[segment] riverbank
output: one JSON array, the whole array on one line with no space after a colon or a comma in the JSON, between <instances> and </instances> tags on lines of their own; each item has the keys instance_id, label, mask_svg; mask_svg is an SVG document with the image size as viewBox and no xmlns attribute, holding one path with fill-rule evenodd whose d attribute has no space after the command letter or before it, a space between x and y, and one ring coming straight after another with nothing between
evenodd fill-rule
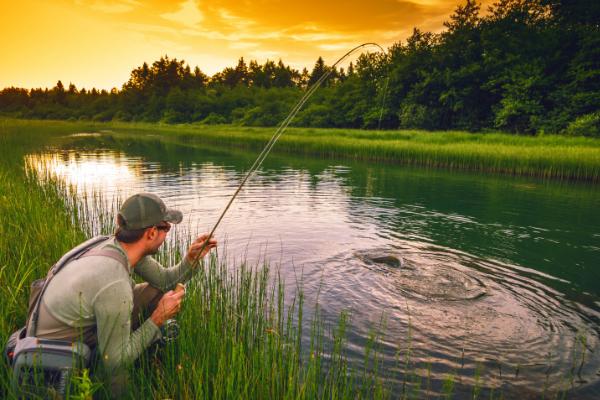
<instances>
[{"instance_id":1,"label":"riverbank","mask_svg":"<svg viewBox=\"0 0 600 400\"><path fill-rule=\"evenodd\" d=\"M279 286L267 286L261 271L243 270L241 266L212 263L190 289L187 303L180 318L182 337L158 364L152 359L144 359L135 369L128 397L170 398L177 397L222 398L242 397L249 398L379 398L392 397L413 398L432 397L460 391L462 398L495 397L514 379L503 364L504 378L497 380L479 376L484 369L449 369L431 379L431 365L411 362L411 339L397 334L392 345L398 346L396 365L392 359L382 370L376 356L378 332L373 330L373 345L367 343L364 366L360 360L351 366L345 362L345 332L352 332L343 315L341 325L324 327L319 320L300 331L295 327L303 312L297 307L283 317ZM3 148L12 149L3 162L9 178L1 181L13 184L2 187L4 228L7 235L0 252L11 256L2 260L2 281L9 282L1 296L14 296L12 288L17 287L17 299L2 309L2 339L22 322L28 285L31 280L44 275L49 259L55 259L79 239L65 236L73 231L88 237L96 228L80 224L87 218L76 211L67 190L56 181L40 186L35 177L27 178L23 169L23 154L34 152L51 143L53 151L86 151L84 147L70 147L73 142L82 143L94 139L88 148L94 152L105 143L118 152L137 152L137 156L151 161L150 144L166 142L166 146L158 146L154 152L170 151L176 166L184 154L195 160L203 154L198 136L163 134L134 130L130 132L102 124L68 123L24 124L9 129L0 124ZM59 245L50 255L36 259L37 243ZM173 238L174 230L169 235L173 240L166 251L174 254L186 245L186 238ZM62 224L45 215L64 215L66 224L55 232L44 224ZM13 220L10 213L14 209L19 211L17 235L10 236ZM72 134L112 130L120 133L97 136L83 135L79 138ZM572 376L553 386L553 391L567 390ZM114 210L98 208L98 202L92 207L103 215L114 215ZM169 146L169 142L178 143L186 140L194 142L190 149L177 145ZM8 383L8 373L2 372L2 390ZM296 157L298 163L322 161ZM99 229L110 232L111 219ZM460 359L461 349L457 343L454 356ZM21 248L23 238L35 240ZM392 392L388 385L391 380L397 383ZM138 146L136 136L148 143ZM231 152L231 148L223 147L217 151ZM231 270L241 271L239 275L232 277ZM256 152L247 154L250 163ZM522 375L526 368L516 368ZM392 175L391 179L398 187L398 182ZM330 359L337 363L331 368ZM308 304L310 312L314 304Z\"/></svg>"},{"instance_id":2,"label":"riverbank","mask_svg":"<svg viewBox=\"0 0 600 400\"><path fill-rule=\"evenodd\" d=\"M440 132L412 131L371 131L363 130L288 128L272 150L277 153L289 153L324 158L357 160L479 172L542 177L556 179L580 180L596 182L600 180L600 140L581 137L549 136L530 137L495 133ZM225 125L174 125L112 122L108 123L91 123L48 121L3 120L2 124L9 126L51 127L56 125L80 127L96 131L109 130L119 133L168 136L181 142L232 146L259 150L263 148L274 132L274 128L256 128Z\"/></svg>"},{"instance_id":3,"label":"riverbank","mask_svg":"<svg viewBox=\"0 0 600 400\"><path fill-rule=\"evenodd\" d=\"M281 398L313 399L318 398L391 398L387 375L378 370L381 361L378 349L379 332L374 328L363 367L351 369L346 358L345 336L349 315L341 314L338 327L326 330L316 307L311 330L303 330L303 298L301 289L288 307L284 301L282 284L267 266L228 265L226 261L213 258L199 272L189 286L184 308L178 319L181 329L178 341L161 351L159 359L149 354L141 358L132 368L125 398L248 398L252 399ZM50 265L69 249L92 235L111 232L114 209L98 209L102 201L87 205L72 195L72 190L52 178L41 183L32 171L25 171L23 155L40 149L63 136L99 127L95 125L66 123L32 124L8 124L4 122L0 124L0 144L5 151L0 163L0 267L0 343L4 344L11 333L25 323L30 283L45 276ZM108 398L107 387L93 378L83 378L72 386L71 396ZM189 243L189 238L178 237L175 230L157 257L164 262L168 259L179 258ZM0 357L0 398L17 398L11 390L11 372L4 357ZM90 224L86 211L93 207L92 215L100 217L101 223Z\"/></svg>"},{"instance_id":4,"label":"riverbank","mask_svg":"<svg viewBox=\"0 0 600 400\"><path fill-rule=\"evenodd\" d=\"M30 150L44 145L50 137L67 133L72 131L72 127L66 124L53 124L45 135L33 132L25 125L7 127L5 123L0 123L0 146L3 150L0 160L0 234L0 283L0 342L3 346L11 332L23 325L26 317L30 283L34 280L45 276L50 265L72 246L84 240L86 234L75 222L73 213L67 207L61 186L57 184L40 186L33 176L27 176L24 168L23 155ZM12 398L9 389L11 372L2 356L0 362L0 398Z\"/></svg>"},{"instance_id":5,"label":"riverbank","mask_svg":"<svg viewBox=\"0 0 600 400\"><path fill-rule=\"evenodd\" d=\"M464 132L384 131L290 128L283 134L274 148L274 152L284 152L324 158L359 160L437 168L566 179L600 181L600 141L588 138L572 138L560 136L526 137L504 134L476 134ZM118 132L147 133L175 136L185 141L230 145L261 150L273 133L275 129L226 126L187 125L173 126L114 124L113 129Z\"/></svg>"}]
</instances>

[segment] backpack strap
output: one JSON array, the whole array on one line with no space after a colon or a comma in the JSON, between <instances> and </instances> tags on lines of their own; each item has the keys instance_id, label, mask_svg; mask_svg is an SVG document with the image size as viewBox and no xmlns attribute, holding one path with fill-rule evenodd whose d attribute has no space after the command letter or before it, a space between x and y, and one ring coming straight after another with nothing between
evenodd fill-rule
<instances>
[{"instance_id":1,"label":"backpack strap","mask_svg":"<svg viewBox=\"0 0 600 400\"><path fill-rule=\"evenodd\" d=\"M128 258L116 249L112 248L94 248L88 251L76 258L79 259L92 256L101 256L110 258L115 260L119 262L125 269L129 274L128 263Z\"/></svg>"},{"instance_id":2,"label":"backpack strap","mask_svg":"<svg viewBox=\"0 0 600 400\"><path fill-rule=\"evenodd\" d=\"M27 329L27 336L35 336L39 314L39 308L44 293L49 283L58 272L69 262L82 257L89 251L102 242L107 240L112 236L101 235L103 236L97 236L82 243L64 254L50 269L46 277L42 287L39 291L26 325ZM119 261L123 264L123 256L119 253L120 257ZM127 266L127 261L125 260L125 266ZM108 256L112 258L116 258L112 256ZM114 252L118 252L115 249Z\"/></svg>"}]
</instances>

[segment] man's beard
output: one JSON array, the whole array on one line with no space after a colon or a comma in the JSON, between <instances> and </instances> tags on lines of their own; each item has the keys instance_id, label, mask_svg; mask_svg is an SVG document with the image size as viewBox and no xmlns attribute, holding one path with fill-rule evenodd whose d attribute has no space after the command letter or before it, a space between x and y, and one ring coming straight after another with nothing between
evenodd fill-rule
<instances>
[{"instance_id":1,"label":"man's beard","mask_svg":"<svg viewBox=\"0 0 600 400\"><path fill-rule=\"evenodd\" d=\"M149 249L145 252L145 256L151 256L157 254L160 248L160 245L153 249Z\"/></svg>"}]
</instances>

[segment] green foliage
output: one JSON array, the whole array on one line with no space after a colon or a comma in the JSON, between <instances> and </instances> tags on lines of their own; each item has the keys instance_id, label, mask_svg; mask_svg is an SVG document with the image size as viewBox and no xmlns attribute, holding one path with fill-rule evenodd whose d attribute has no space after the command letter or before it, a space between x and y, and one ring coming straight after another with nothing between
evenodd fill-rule
<instances>
[{"instance_id":1,"label":"green foliage","mask_svg":"<svg viewBox=\"0 0 600 400\"><path fill-rule=\"evenodd\" d=\"M381 362L381 329L373 329L365 346L364 365L353 366L348 363L347 333L350 325L349 316L343 312L337 326L327 333L317 306L311 329L303 330L303 299L301 291L296 293L295 301L285 302L283 288L267 268L234 267L212 259L191 284L179 319L182 331L179 340L156 358L151 354L141 359L132 369L126 398L254 398L258 399L277 398L311 399L400 398L400 392L392 392L386 379L396 372L383 369ZM12 150L0 158L0 214L5 222L0 228L0 343L5 343L8 335L24 323L30 282L46 274L48 267L66 251L92 234L111 231L114 213L101 198L84 203L59 181L51 178L40 185L39 177L24 169L24 156L49 143L51 139L74 133L111 129L123 134L160 133L164 140L183 140L192 147L195 134L204 143L224 142L244 146L263 146L273 129L191 126L161 126L153 124L28 121L0 119L0 146ZM277 146L283 150L328 155L430 164L437 162L455 167L494 168L512 168L511 173L539 173L551 176L576 176L600 180L599 142L590 139L549 136L535 138L493 134L487 135L456 132L432 133L410 131L312 130L292 128ZM424 385L419 367L410 362L411 338L409 331L404 372L410 386L401 398L430 398L430 367ZM105 398L106 388L84 372L73 381L75 398ZM186 239L174 236L158 257L179 257L187 246ZM0 398L10 398L10 369L0 356ZM441 396L450 398L460 383L461 376L449 375L442 385ZM575 368L583 364L588 343L583 333L576 338L580 344L572 361ZM488 386L476 377L473 398L485 398L480 389Z\"/></svg>"},{"instance_id":2,"label":"green foliage","mask_svg":"<svg viewBox=\"0 0 600 400\"><path fill-rule=\"evenodd\" d=\"M72 378L73 391L70 393L69 398L73 400L92 400L94 393L100 389L101 385L99 382L93 382L89 374L89 369L82 369L81 374Z\"/></svg>"},{"instance_id":3,"label":"green foliage","mask_svg":"<svg viewBox=\"0 0 600 400\"><path fill-rule=\"evenodd\" d=\"M524 65L516 69L512 70L506 82L501 86L504 93L503 97L496 109L495 116L495 126L503 130L518 133L533 133L538 122L542 117L544 111L538 93L537 89L539 82L543 79L537 65Z\"/></svg>"},{"instance_id":4,"label":"green foliage","mask_svg":"<svg viewBox=\"0 0 600 400\"><path fill-rule=\"evenodd\" d=\"M473 133L454 131L443 132L409 131L393 131L289 128L277 143L274 151L334 158L364 160L455 169L471 170L518 175L528 175L552 178L600 181L600 141L590 138L580 138L552 135L535 137L493 133ZM273 128L246 128L234 126L208 127L197 125L172 127L140 124L112 123L111 129L118 132L132 134L161 132L174 140L185 138L186 146L194 138L204 144L227 145L260 150L273 134ZM307 110L313 110L315 106L311 105Z\"/></svg>"},{"instance_id":5,"label":"green foliage","mask_svg":"<svg viewBox=\"0 0 600 400\"><path fill-rule=\"evenodd\" d=\"M204 124L210 125L221 124L226 124L227 122L226 118L218 114L214 113L210 113L208 116L201 121Z\"/></svg>"},{"instance_id":6,"label":"green foliage","mask_svg":"<svg viewBox=\"0 0 600 400\"><path fill-rule=\"evenodd\" d=\"M586 0L502 0L493 4L485 14L476 0L465 0L448 18L445 31L438 33L424 32L416 27L406 41L393 44L386 53L363 53L345 70L328 66L320 56L309 72L305 67L301 72L279 61L267 60L263 65L240 58L235 66L225 68L209 78L197 66L193 69L183 61L164 56L151 64L145 63L134 69L120 91L79 90L71 83L66 90L61 80L51 89L6 88L0 92L0 113L17 118L112 120L181 123L201 121L209 124L228 122L249 126L275 126L281 121L300 94L327 72L332 72L294 122L295 126L349 128L410 128L436 130L457 129L471 131L498 129L518 134L575 132L578 119L600 110L600 33L597 22L600 18L597 2Z\"/></svg>"},{"instance_id":7,"label":"green foliage","mask_svg":"<svg viewBox=\"0 0 600 400\"><path fill-rule=\"evenodd\" d=\"M579 117L572 122L568 125L565 131L568 135L575 136L579 136L600 137L600 111L588 114Z\"/></svg>"}]
</instances>

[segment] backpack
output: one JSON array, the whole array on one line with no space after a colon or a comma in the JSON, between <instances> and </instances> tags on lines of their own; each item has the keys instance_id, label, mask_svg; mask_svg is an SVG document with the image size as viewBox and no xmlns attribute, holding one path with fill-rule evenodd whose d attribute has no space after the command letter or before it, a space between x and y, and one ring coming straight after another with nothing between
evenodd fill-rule
<instances>
[{"instance_id":1,"label":"backpack","mask_svg":"<svg viewBox=\"0 0 600 400\"><path fill-rule=\"evenodd\" d=\"M36 338L37 325L42 297L50 281L61 269L71 261L90 256L105 256L117 260L126 266L126 261L121 253L113 249L97 249L97 245L109 239L111 236L97 236L77 246L65 254L50 269L46 278L34 281L31 286L28 308L28 316L26 325L11 335L5 347L4 354L13 369L13 387L23 395L45 395L50 387L59 396L65 395L73 370L88 367L91 359L91 350L87 345L79 341L74 342L63 340Z\"/></svg>"}]
</instances>

